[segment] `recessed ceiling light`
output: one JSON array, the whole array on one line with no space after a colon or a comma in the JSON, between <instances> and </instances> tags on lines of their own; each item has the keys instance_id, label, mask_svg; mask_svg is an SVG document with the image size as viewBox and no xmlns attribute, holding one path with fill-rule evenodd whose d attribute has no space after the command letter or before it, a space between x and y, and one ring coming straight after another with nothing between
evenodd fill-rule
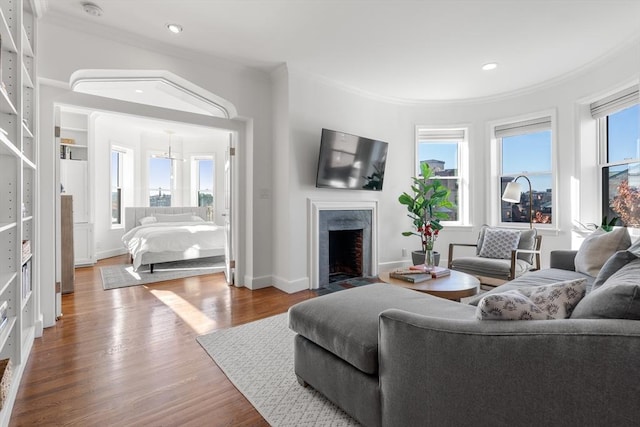
<instances>
[{"instance_id":1,"label":"recessed ceiling light","mask_svg":"<svg viewBox=\"0 0 640 427\"><path fill-rule=\"evenodd\" d=\"M482 70L486 71L493 70L497 68L498 64L494 62L490 62L492 63L487 63L482 66Z\"/></svg>"},{"instance_id":2,"label":"recessed ceiling light","mask_svg":"<svg viewBox=\"0 0 640 427\"><path fill-rule=\"evenodd\" d=\"M168 30L175 34L178 34L182 32L183 30L182 26L178 24L167 24L167 26Z\"/></svg>"},{"instance_id":3,"label":"recessed ceiling light","mask_svg":"<svg viewBox=\"0 0 640 427\"><path fill-rule=\"evenodd\" d=\"M89 2L86 2L82 3L83 10L88 14L93 16L98 17L102 16L103 12L103 10L97 5L93 3Z\"/></svg>"},{"instance_id":4,"label":"recessed ceiling light","mask_svg":"<svg viewBox=\"0 0 640 427\"><path fill-rule=\"evenodd\" d=\"M138 93L143 93L143 90L139 89L135 89L135 92Z\"/></svg>"}]
</instances>

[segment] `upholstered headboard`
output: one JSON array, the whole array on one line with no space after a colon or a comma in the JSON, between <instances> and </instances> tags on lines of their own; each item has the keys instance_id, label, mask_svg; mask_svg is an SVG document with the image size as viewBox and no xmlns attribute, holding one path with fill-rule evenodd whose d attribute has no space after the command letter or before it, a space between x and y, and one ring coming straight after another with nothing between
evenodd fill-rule
<instances>
[{"instance_id":1,"label":"upholstered headboard","mask_svg":"<svg viewBox=\"0 0 640 427\"><path fill-rule=\"evenodd\" d=\"M156 214L172 214L191 213L206 220L208 219L208 210L211 208L205 207L125 207L125 232L126 232L139 225L139 219Z\"/></svg>"}]
</instances>

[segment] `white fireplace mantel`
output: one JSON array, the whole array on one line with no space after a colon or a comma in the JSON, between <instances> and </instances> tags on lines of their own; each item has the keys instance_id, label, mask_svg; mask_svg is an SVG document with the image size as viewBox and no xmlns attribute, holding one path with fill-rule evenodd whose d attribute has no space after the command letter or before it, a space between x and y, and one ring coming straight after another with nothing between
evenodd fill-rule
<instances>
[{"instance_id":1,"label":"white fireplace mantel","mask_svg":"<svg viewBox=\"0 0 640 427\"><path fill-rule=\"evenodd\" d=\"M370 270L372 275L378 275L377 267L378 263L377 252L377 201L340 201L316 200L308 198L308 218L309 248L308 252L309 256L308 264L309 268L310 285L310 289L317 289L319 286L319 234L320 212L324 210L371 210L371 263Z\"/></svg>"}]
</instances>

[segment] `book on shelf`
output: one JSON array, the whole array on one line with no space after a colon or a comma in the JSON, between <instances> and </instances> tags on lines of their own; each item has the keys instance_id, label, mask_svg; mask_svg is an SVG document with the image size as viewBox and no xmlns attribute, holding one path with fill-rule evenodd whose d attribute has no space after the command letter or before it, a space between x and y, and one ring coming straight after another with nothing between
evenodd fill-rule
<instances>
[{"instance_id":1,"label":"book on shelf","mask_svg":"<svg viewBox=\"0 0 640 427\"><path fill-rule=\"evenodd\" d=\"M428 273L423 273L414 270L408 273L404 272L400 272L396 270L389 273L389 276L392 278L401 280L412 283L419 283L432 279L431 275Z\"/></svg>"}]
</instances>

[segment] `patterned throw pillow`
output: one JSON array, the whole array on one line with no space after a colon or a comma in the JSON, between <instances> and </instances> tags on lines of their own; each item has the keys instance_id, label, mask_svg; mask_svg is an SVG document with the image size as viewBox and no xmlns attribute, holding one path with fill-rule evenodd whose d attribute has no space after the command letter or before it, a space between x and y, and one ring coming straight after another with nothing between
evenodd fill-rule
<instances>
[{"instance_id":1,"label":"patterned throw pillow","mask_svg":"<svg viewBox=\"0 0 640 427\"><path fill-rule=\"evenodd\" d=\"M557 283L526 288L488 295L479 302L476 311L476 318L480 320L545 320L562 319L570 317L575 307L586 294L586 279L582 278Z\"/></svg>"},{"instance_id":2,"label":"patterned throw pillow","mask_svg":"<svg viewBox=\"0 0 640 427\"><path fill-rule=\"evenodd\" d=\"M492 228L487 228L484 237L480 251L479 256L487 258L510 259L512 251L518 248L518 244L520 239L520 230L515 230Z\"/></svg>"}]
</instances>

